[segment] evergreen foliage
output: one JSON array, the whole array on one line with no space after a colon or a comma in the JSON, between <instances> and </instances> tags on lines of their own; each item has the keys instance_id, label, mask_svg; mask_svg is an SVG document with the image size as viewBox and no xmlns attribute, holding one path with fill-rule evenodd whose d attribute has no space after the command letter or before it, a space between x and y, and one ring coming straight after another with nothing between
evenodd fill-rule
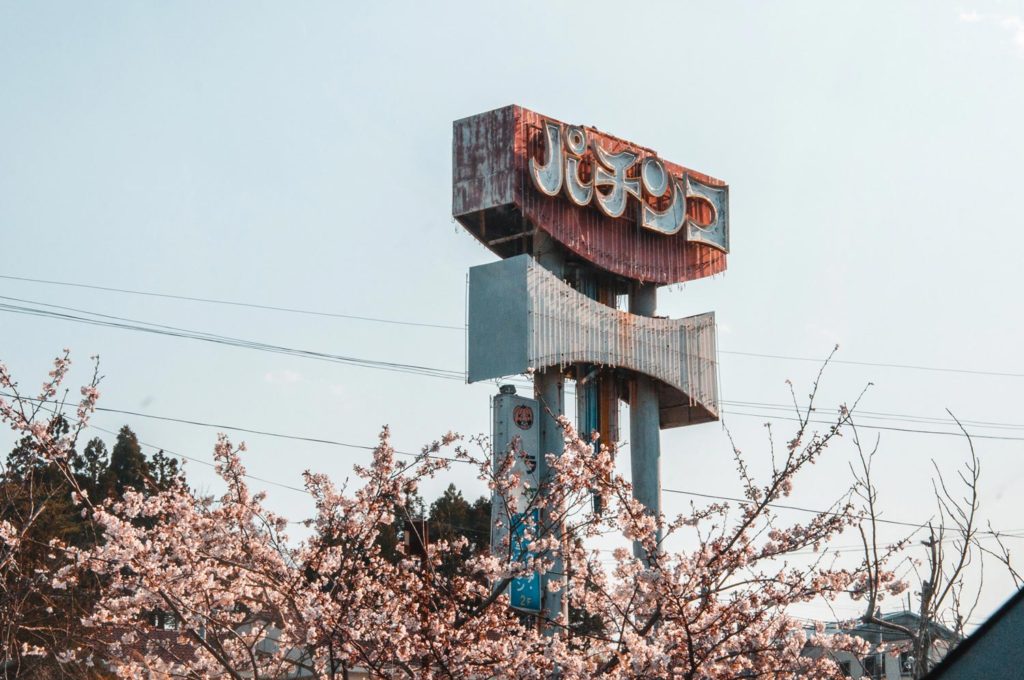
<instances>
[{"instance_id":1,"label":"evergreen foliage","mask_svg":"<svg viewBox=\"0 0 1024 680\"><path fill-rule=\"evenodd\" d=\"M75 647L81 636L80 619L89 611L99 591L98 580L84 581L72 589L42 588L36 575L52 571L62 558L49 547L54 539L65 545L86 549L99 544L101 532L73 500L72 484L55 463L38 454L38 440L28 436L20 440L8 455L0 473L0 519L28 528L15 568L5 572L5 582L0 585L0 606L18 614L23 645L57 651ZM91 439L80 453L74 446L68 453L67 467L80 490L95 503L108 499L120 500L127 489L139 490L147 495L167 489L181 474L177 461L159 452L150 459L143 453L135 434L127 425L120 429L113 451L108 455L106 444L99 438ZM65 677L67 672L52 653L43 656L25 656L29 663L20 667L17 677L34 678ZM48 434L55 438L68 436L71 428L65 418L55 417L48 428ZM53 630L61 631L61 639L53 639ZM33 630L50 631L45 634L33 634Z\"/></svg>"},{"instance_id":2,"label":"evergreen foliage","mask_svg":"<svg viewBox=\"0 0 1024 680\"><path fill-rule=\"evenodd\" d=\"M149 464L133 431L126 425L119 430L116 442L111 452L109 465L106 476L108 488L108 492L120 496L124 494L125 490L130 488L140 491L145 490L150 471Z\"/></svg>"}]
</instances>

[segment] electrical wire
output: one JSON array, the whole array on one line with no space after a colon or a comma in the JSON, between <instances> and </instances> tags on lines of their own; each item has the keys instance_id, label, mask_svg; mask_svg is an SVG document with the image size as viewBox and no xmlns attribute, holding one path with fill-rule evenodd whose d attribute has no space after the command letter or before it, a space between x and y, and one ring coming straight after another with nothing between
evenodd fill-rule
<instances>
[{"instance_id":1,"label":"electrical wire","mask_svg":"<svg viewBox=\"0 0 1024 680\"><path fill-rule=\"evenodd\" d=\"M228 346L326 361L366 368L461 381L465 381L465 374L457 371L424 366L358 358L309 350L292 348L256 341L242 339L99 313L70 307L0 296L4 300L37 304L65 311L57 311L0 303L0 312L15 313L133 331L213 343ZM945 431L863 424L861 428L929 435L967 437L962 431ZM796 421L797 418L730 411L726 415ZM974 434L969 436L977 439L1011 441L1024 441L1024 437L1014 437L1002 435ZM97 318L90 318L67 313L90 314ZM816 424L831 424L823 420L810 420Z\"/></svg>"},{"instance_id":2,"label":"electrical wire","mask_svg":"<svg viewBox=\"0 0 1024 680\"><path fill-rule=\"evenodd\" d=\"M689 491L662 487L663 492L672 493L714 500L722 500L747 505L753 503L750 499ZM768 507L830 516L843 516L843 513L833 511L819 510L797 506L769 502ZM876 522L909 527L917 529L927 525L927 522L921 523L916 523L878 518Z\"/></svg>"},{"instance_id":3,"label":"electrical wire","mask_svg":"<svg viewBox=\"0 0 1024 680\"><path fill-rule=\"evenodd\" d=\"M446 324L418 322L353 315L273 305L194 296L189 296L73 282L0 274L0 279L40 284L69 287L202 303L234 306L279 312L356 320L380 323L461 331L465 332L467 326ZM838 359L833 358L830 363L836 364L977 375L995 377L1024 378L1024 373L931 366L888 362L874 362ZM820 357L809 357L730 350L718 350L722 354L791 361L822 363L824 359Z\"/></svg>"},{"instance_id":4,"label":"electrical wire","mask_svg":"<svg viewBox=\"0 0 1024 680\"><path fill-rule=\"evenodd\" d=\"M321 438L297 436L219 424L201 422L165 416L138 413L130 411L96 406L94 410L98 412L107 412L217 429L250 433L264 436L324 444L355 449L373 451L377 447L366 445L357 445ZM166 447L156 445L137 439L139 444L155 451L160 451L182 459L212 468L216 467L215 463L174 451ZM246 473L244 477L274 486L306 494L308 490ZM396 455L418 458L424 457L463 463L469 462L460 459L430 454L393 450ZM15 398L34 403L54 403L34 398L20 397L7 393L0 393L0 397ZM89 422L86 427L115 436L120 433ZM77 419L62 415L69 423L78 423ZM44 408L49 412L55 414L56 410Z\"/></svg>"},{"instance_id":5,"label":"electrical wire","mask_svg":"<svg viewBox=\"0 0 1024 680\"><path fill-rule=\"evenodd\" d=\"M75 308L3 296L0 299L38 305L98 317L89 318L58 312L4 303L0 303L0 311L32 315L89 324L210 342L244 348L337 362L351 365L452 379L463 380L465 375L460 372L416 365L370 360L286 347L109 315ZM290 435L265 431L115 409L99 408L98 410L200 426L224 429L281 438L327 444L363 450L373 450L373 447L319 438ZM858 425L863 428L934 435L967 436L963 433L872 425ZM776 420L799 421L796 418L730 411L729 415L748 417L768 417ZM667 492L736 501L740 499L672 489L662 489ZM972 434L972 438L996 440L1024 441L1024 437ZM779 405L752 402L731 402L750 406L774 409L783 408ZM746 353L755 356L799 360L811 360L806 358ZM34 281L82 287L93 287L82 284L33 280ZM878 520L889 523L917 527L921 525L891 520ZM780 508L819 513L811 509L779 505ZM991 423L986 426L1009 427L1021 427L1017 425L1002 423ZM902 366L861 362L840 362L862 365ZM258 480L294 490L298 489L267 480ZM209 463L168 451L187 460ZM810 420L817 424L831 424L830 420ZM1018 375L987 372L982 372L988 375ZM0 278L27 280L9 276L0 275ZM119 292L143 292L111 288ZM193 298L152 294L159 297ZM894 417L906 417L896 414L885 414ZM402 455L419 455L402 451ZM195 297L195 301L211 301ZM244 306L261 306L238 303Z\"/></svg>"},{"instance_id":6,"label":"electrical wire","mask_svg":"<svg viewBox=\"0 0 1024 680\"><path fill-rule=\"evenodd\" d=\"M860 429L867 429L929 435L950 436L977 439L1005 441L1024 441L1024 437L1015 437L1002 435L966 434L961 431L947 431L918 429L856 423L856 427ZM801 422L800 418L733 411L729 411L723 415L723 420L728 416L737 416L759 418L766 418L770 420L779 420L795 422ZM834 423L833 421L809 419L807 423L829 425Z\"/></svg>"},{"instance_id":7,"label":"electrical wire","mask_svg":"<svg viewBox=\"0 0 1024 680\"><path fill-rule=\"evenodd\" d=\"M286 434L218 423L151 414L145 414L127 410L104 407L96 407L96 411L139 417L220 430L235 431L271 437L370 451L375 450L374 446L353 444L320 437ZM714 500L750 504L750 500L745 498L662 487L663 492L690 496ZM843 513L771 502L767 507L813 514L839 516ZM140 440L141 445L208 466L214 467L213 463L171 451L167 448L145 443ZM917 523L879 518L876 522L915 528L923 528L928 522ZM257 481L305 493L305 490L263 478L251 477ZM979 534L988 534L1014 538L1024 538L1024 536L1013 535L1018 531L984 531L978 530ZM426 457L461 463L470 464L470 461L451 457L430 455ZM395 450L395 454L413 457L420 457L426 454L401 451ZM116 432L91 424L87 426L117 436ZM21 397L25 401L40 403L40 399ZM12 394L0 392L0 397L14 398Z\"/></svg>"},{"instance_id":8,"label":"electrical wire","mask_svg":"<svg viewBox=\"0 0 1024 680\"><path fill-rule=\"evenodd\" d=\"M199 341L259 351L289 355L367 368L455 380L464 381L465 372L395 362L366 359L310 350L289 347L257 341L237 338L161 324L102 314L81 309L0 296L1 299L42 305L53 309L42 309L7 303L0 303L0 312L32 316L125 330ZM77 314L86 314L96 318L85 317Z\"/></svg>"},{"instance_id":9,"label":"electrical wire","mask_svg":"<svg viewBox=\"0 0 1024 680\"><path fill-rule=\"evenodd\" d=\"M928 424L941 424L956 425L957 421L948 417L913 415L862 410L858 407L857 412L858 418L878 419ZM720 400L720 404L728 406L736 406L744 408L755 408L763 410L785 411L791 413L795 410L793 404L779 404L764 402L725 400ZM977 426L986 428L999 429L1024 430L1024 423L1012 423L959 419L960 424Z\"/></svg>"},{"instance_id":10,"label":"electrical wire","mask_svg":"<svg viewBox=\"0 0 1024 680\"><path fill-rule=\"evenodd\" d=\"M14 313L112 328L213 343L228 346L326 361L367 368L461 381L467 379L464 372L433 367L367 359L296 348L243 339L107 314L71 307L0 295L0 299L9 301L0 304L0 312ZM961 431L945 431L863 424L861 428L905 432L919 434L964 437ZM925 418L875 412L863 414L869 418L913 422L956 424L952 419ZM782 405L743 401L723 401L723 404L770 410L791 409ZM998 423L964 420L964 425L977 425L986 428L1024 429L1024 424ZM979 439L1011 441L1024 441L1024 437L1017 437L983 434L970 435ZM739 411L729 411L728 415L748 417L770 417ZM12 302L43 306L51 309L27 307ZM797 419L778 416L769 416L774 419L795 421ZM825 421L814 420L815 424L829 424ZM81 313L95 318L82 317Z\"/></svg>"},{"instance_id":11,"label":"electrical wire","mask_svg":"<svg viewBox=\"0 0 1024 680\"><path fill-rule=\"evenodd\" d=\"M232 306L296 314L336 318L408 326L452 330L465 330L463 326L459 326L361 316L256 303L162 293L80 283L4 275L0 275L0 279L78 288L185 301Z\"/></svg>"},{"instance_id":12,"label":"electrical wire","mask_svg":"<svg viewBox=\"0 0 1024 680\"><path fill-rule=\"evenodd\" d=\"M838 364L903 369L923 371L942 372L988 376L1020 378L1024 377L1024 373L978 370L893 363L873 362L833 359L829 363ZM728 350L719 350L719 354L724 354L792 361L823 363L825 359L821 358L793 356Z\"/></svg>"}]
</instances>

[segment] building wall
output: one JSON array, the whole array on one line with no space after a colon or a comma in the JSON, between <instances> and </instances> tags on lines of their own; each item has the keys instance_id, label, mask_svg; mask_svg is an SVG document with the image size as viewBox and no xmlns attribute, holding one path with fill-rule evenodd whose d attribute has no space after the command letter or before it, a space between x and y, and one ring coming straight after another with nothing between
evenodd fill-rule
<instances>
[{"instance_id":1,"label":"building wall","mask_svg":"<svg viewBox=\"0 0 1024 680\"><path fill-rule=\"evenodd\" d=\"M938 668L928 677L937 680L1018 680L1024 676L1024 602L1017 597L1001 609L986 628L976 632L962 650L951 655L949 663Z\"/></svg>"}]
</instances>

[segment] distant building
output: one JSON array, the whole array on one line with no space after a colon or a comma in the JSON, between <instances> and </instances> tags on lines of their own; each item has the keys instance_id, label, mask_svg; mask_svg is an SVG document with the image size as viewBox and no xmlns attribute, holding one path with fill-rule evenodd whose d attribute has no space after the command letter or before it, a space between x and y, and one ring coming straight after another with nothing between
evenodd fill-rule
<instances>
[{"instance_id":1,"label":"distant building","mask_svg":"<svg viewBox=\"0 0 1024 680\"><path fill-rule=\"evenodd\" d=\"M912 643L908 636L898 631L875 624L862 623L851 628L832 623L826 627L826 633L853 635L889 649L858 657L846 651L834 651L826 652L836 661L847 676L856 680L900 680L914 677L917 660L913 658ZM932 644L929 656L930 663L938 663L959 641L957 634L944 626L932 622ZM921 616L909 610L880 615L882 620L916 630L921 626ZM819 648L810 647L804 653L809 656L819 657L826 653Z\"/></svg>"}]
</instances>

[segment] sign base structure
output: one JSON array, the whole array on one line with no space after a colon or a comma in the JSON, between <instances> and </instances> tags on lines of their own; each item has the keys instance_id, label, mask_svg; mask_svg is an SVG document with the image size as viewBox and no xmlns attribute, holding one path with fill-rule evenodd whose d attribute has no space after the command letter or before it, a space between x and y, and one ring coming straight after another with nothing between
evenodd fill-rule
<instances>
[{"instance_id":1,"label":"sign base structure","mask_svg":"<svg viewBox=\"0 0 1024 680\"><path fill-rule=\"evenodd\" d=\"M492 397L493 426L492 435L492 462L495 473L517 474L521 483L509 494L516 507L509 507L497 493L492 499L491 543L492 553L500 558L508 557L511 563L524 563L538 555L528 550L529 543L540 526L540 512L534 505L540 484L540 407L536 400L516 395L511 390ZM513 579L509 586L510 603L514 608L533 613L542 612L542 575L536 572Z\"/></svg>"}]
</instances>

